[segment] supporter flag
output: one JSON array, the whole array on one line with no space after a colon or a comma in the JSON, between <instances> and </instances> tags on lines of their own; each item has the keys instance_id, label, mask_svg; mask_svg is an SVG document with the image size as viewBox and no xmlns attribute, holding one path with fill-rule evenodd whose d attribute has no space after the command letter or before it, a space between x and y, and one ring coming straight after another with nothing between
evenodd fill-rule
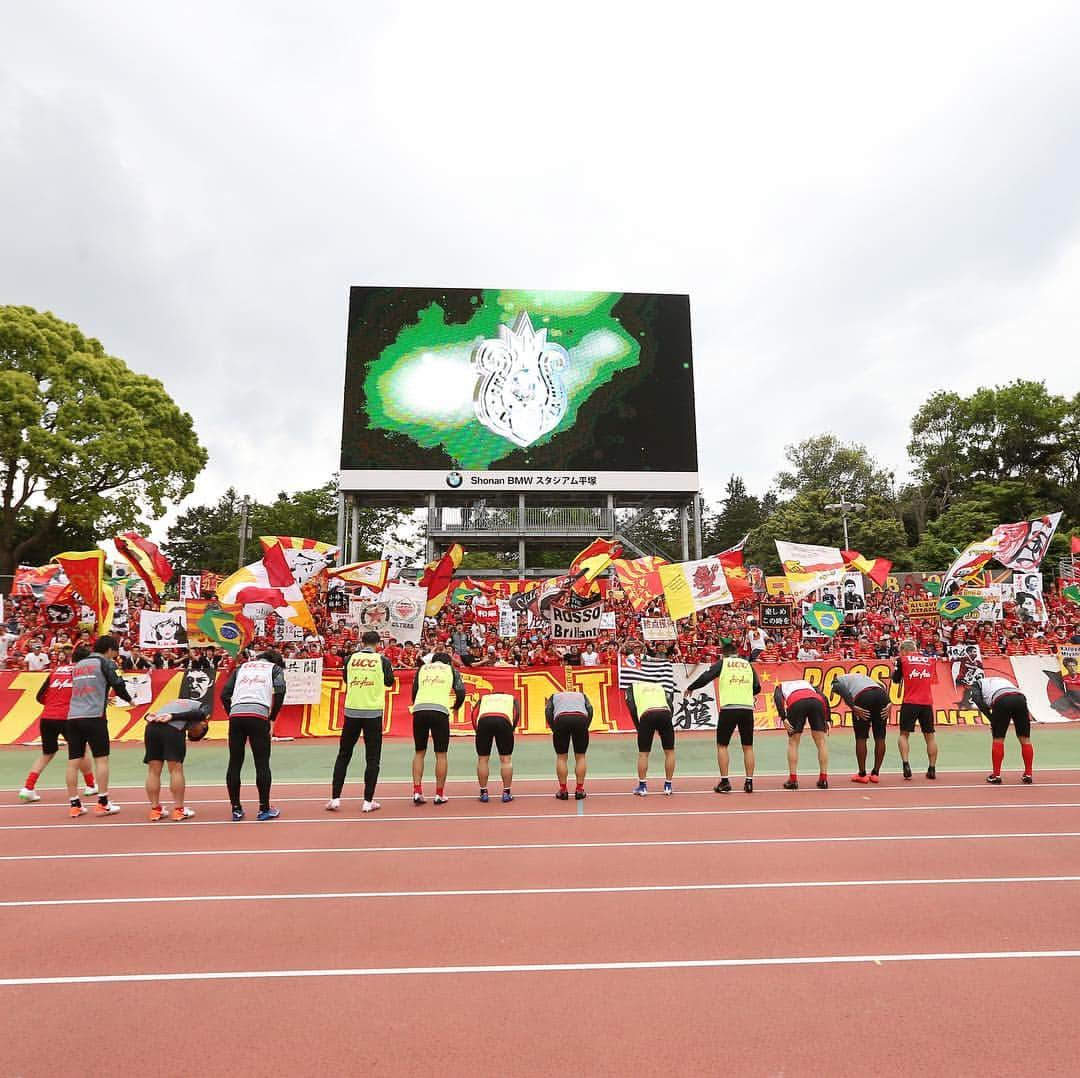
<instances>
[{"instance_id":1,"label":"supporter flag","mask_svg":"<svg viewBox=\"0 0 1080 1078\"><path fill-rule=\"evenodd\" d=\"M804 621L817 630L827 636L832 637L842 625L843 615L832 606L826 603L814 603L803 612Z\"/></svg>"},{"instance_id":2,"label":"supporter flag","mask_svg":"<svg viewBox=\"0 0 1080 1078\"><path fill-rule=\"evenodd\" d=\"M721 559L717 556L702 560L661 566L658 571L663 587L669 614L673 619L679 619L714 605L731 603L733 599Z\"/></svg>"},{"instance_id":3,"label":"supporter flag","mask_svg":"<svg viewBox=\"0 0 1080 1078\"><path fill-rule=\"evenodd\" d=\"M775 544L792 597L801 599L811 592L827 585L841 583L845 565L838 548L790 543L777 540Z\"/></svg>"},{"instance_id":4,"label":"supporter flag","mask_svg":"<svg viewBox=\"0 0 1080 1078\"><path fill-rule=\"evenodd\" d=\"M598 537L575 557L570 566L568 575L574 579L572 589L579 597L587 599L596 589L594 582L597 576L608 568L614 559L622 553L622 545Z\"/></svg>"},{"instance_id":5,"label":"supporter flag","mask_svg":"<svg viewBox=\"0 0 1080 1078\"><path fill-rule=\"evenodd\" d=\"M261 617L267 612L260 609L268 607L284 619L314 632L315 626L308 606L279 546L268 549L262 561L245 566L220 582L217 588L217 598L224 609L239 607L246 616Z\"/></svg>"},{"instance_id":6,"label":"supporter flag","mask_svg":"<svg viewBox=\"0 0 1080 1078\"><path fill-rule=\"evenodd\" d=\"M640 612L646 609L650 602L664 593L664 587L659 574L659 569L669 563L665 559L657 557L643 557L638 559L630 560L615 559L612 563L618 582L634 612Z\"/></svg>"},{"instance_id":7,"label":"supporter flag","mask_svg":"<svg viewBox=\"0 0 1080 1078\"><path fill-rule=\"evenodd\" d=\"M512 590L511 583L505 580L495 581L478 580L467 576L464 583L467 590L481 594L490 601L508 598Z\"/></svg>"},{"instance_id":8,"label":"supporter flag","mask_svg":"<svg viewBox=\"0 0 1080 1078\"><path fill-rule=\"evenodd\" d=\"M145 585L152 603L159 604L166 584L172 579L173 570L156 545L134 532L126 532L114 538L114 543L118 552L129 564Z\"/></svg>"},{"instance_id":9,"label":"supporter flag","mask_svg":"<svg viewBox=\"0 0 1080 1078\"><path fill-rule=\"evenodd\" d=\"M994 557L1001 564L1016 571L1031 572L1038 569L1056 531L1062 515L1061 511L1035 519L1011 524L1001 524L994 528L991 537L997 548Z\"/></svg>"},{"instance_id":10,"label":"supporter flag","mask_svg":"<svg viewBox=\"0 0 1080 1078\"><path fill-rule=\"evenodd\" d=\"M234 658L255 636L254 624L238 611L228 611L215 603L209 603L197 623L198 628L209 640L223 648Z\"/></svg>"},{"instance_id":11,"label":"supporter flag","mask_svg":"<svg viewBox=\"0 0 1080 1078\"><path fill-rule=\"evenodd\" d=\"M184 601L185 621L188 633L188 646L203 646L216 642L209 639L197 628L199 621L211 603L211 599L195 598L186 598Z\"/></svg>"},{"instance_id":12,"label":"supporter flag","mask_svg":"<svg viewBox=\"0 0 1080 1078\"><path fill-rule=\"evenodd\" d=\"M327 568L339 553L339 548L333 545L312 539L284 536L259 536L265 557L269 550L280 549L296 583L302 585Z\"/></svg>"},{"instance_id":13,"label":"supporter flag","mask_svg":"<svg viewBox=\"0 0 1080 1078\"><path fill-rule=\"evenodd\" d=\"M81 599L94 613L97 634L109 633L112 623L114 604L113 587L105 585L104 574L106 561L104 552L99 549L82 552L69 552L57 555L54 560L60 564L69 581L64 593L65 597L73 592L77 593Z\"/></svg>"},{"instance_id":14,"label":"supporter flag","mask_svg":"<svg viewBox=\"0 0 1080 1078\"><path fill-rule=\"evenodd\" d=\"M436 616L445 604L450 591L450 587L454 573L462 561L464 551L460 544L454 543L443 556L427 565L418 583L420 587L427 589L426 616Z\"/></svg>"},{"instance_id":15,"label":"supporter flag","mask_svg":"<svg viewBox=\"0 0 1080 1078\"><path fill-rule=\"evenodd\" d=\"M755 593L749 579L748 572L744 565L741 547L720 553L717 557L721 563L733 600L738 602L743 601L753 601L756 597Z\"/></svg>"},{"instance_id":16,"label":"supporter flag","mask_svg":"<svg viewBox=\"0 0 1080 1078\"><path fill-rule=\"evenodd\" d=\"M1076 584L1072 584L1062 589L1061 596L1074 603L1080 605L1080 585Z\"/></svg>"},{"instance_id":17,"label":"supporter flag","mask_svg":"<svg viewBox=\"0 0 1080 1078\"><path fill-rule=\"evenodd\" d=\"M974 612L982 603L985 597L966 594L960 594L940 598L938 604L938 613L941 617L951 620L955 620Z\"/></svg>"},{"instance_id":18,"label":"supporter flag","mask_svg":"<svg viewBox=\"0 0 1080 1078\"><path fill-rule=\"evenodd\" d=\"M376 592L382 591L388 581L389 562L383 560L359 562L328 570L328 577L342 580L348 583L360 584Z\"/></svg>"},{"instance_id":19,"label":"supporter flag","mask_svg":"<svg viewBox=\"0 0 1080 1078\"><path fill-rule=\"evenodd\" d=\"M885 587L888 575L894 563L884 558L866 559L859 552L851 550L841 550L841 556L847 566L864 574L882 589Z\"/></svg>"},{"instance_id":20,"label":"supporter flag","mask_svg":"<svg viewBox=\"0 0 1080 1078\"><path fill-rule=\"evenodd\" d=\"M12 596L29 596L39 603L46 605L59 603L68 589L69 581L59 563L38 567L21 566L15 570L12 586Z\"/></svg>"},{"instance_id":21,"label":"supporter flag","mask_svg":"<svg viewBox=\"0 0 1080 1078\"><path fill-rule=\"evenodd\" d=\"M997 550L997 542L992 537L982 541L971 543L958 555L942 579L939 591L940 596L947 597L961 591L967 586L975 584L985 566L994 556Z\"/></svg>"},{"instance_id":22,"label":"supporter flag","mask_svg":"<svg viewBox=\"0 0 1080 1078\"><path fill-rule=\"evenodd\" d=\"M1071 537L1071 553L1074 555L1080 554L1080 535Z\"/></svg>"}]
</instances>

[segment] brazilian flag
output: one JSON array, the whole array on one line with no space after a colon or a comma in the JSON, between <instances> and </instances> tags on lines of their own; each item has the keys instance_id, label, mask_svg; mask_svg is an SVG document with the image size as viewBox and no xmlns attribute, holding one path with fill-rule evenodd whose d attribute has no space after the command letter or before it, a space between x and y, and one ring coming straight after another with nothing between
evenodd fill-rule
<instances>
[{"instance_id":1,"label":"brazilian flag","mask_svg":"<svg viewBox=\"0 0 1080 1078\"><path fill-rule=\"evenodd\" d=\"M241 614L232 614L227 612L218 605L210 604L197 623L198 627L203 633L235 658L247 643L254 635L254 627L250 621Z\"/></svg>"},{"instance_id":2,"label":"brazilian flag","mask_svg":"<svg viewBox=\"0 0 1080 1078\"><path fill-rule=\"evenodd\" d=\"M804 620L810 625L825 635L831 637L837 632L843 621L843 617L837 609L828 604L819 602L813 604L804 611Z\"/></svg>"},{"instance_id":3,"label":"brazilian flag","mask_svg":"<svg viewBox=\"0 0 1080 1078\"><path fill-rule=\"evenodd\" d=\"M1063 589L1061 595L1073 603L1080 604L1080 585L1074 584Z\"/></svg>"},{"instance_id":4,"label":"brazilian flag","mask_svg":"<svg viewBox=\"0 0 1080 1078\"><path fill-rule=\"evenodd\" d=\"M939 600L938 605L938 613L941 617L951 620L959 619L976 610L984 602L983 597L962 594L947 597Z\"/></svg>"}]
</instances>

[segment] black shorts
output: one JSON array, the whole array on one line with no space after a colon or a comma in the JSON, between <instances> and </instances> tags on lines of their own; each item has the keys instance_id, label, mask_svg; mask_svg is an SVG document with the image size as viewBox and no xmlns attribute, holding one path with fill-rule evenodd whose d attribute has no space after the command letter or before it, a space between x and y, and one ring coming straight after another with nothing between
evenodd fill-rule
<instances>
[{"instance_id":1,"label":"black shorts","mask_svg":"<svg viewBox=\"0 0 1080 1078\"><path fill-rule=\"evenodd\" d=\"M874 740L884 740L886 736L886 720L885 715L889 705L889 694L883 687L865 688L855 699L856 704L870 713L870 719L862 719L852 714L852 724L856 740L867 740L872 730Z\"/></svg>"},{"instance_id":2,"label":"black shorts","mask_svg":"<svg viewBox=\"0 0 1080 1078\"><path fill-rule=\"evenodd\" d=\"M490 756L493 742L500 756L511 756L514 749L515 737L513 725L508 719L499 715L484 715L477 721L475 733L476 754L481 757Z\"/></svg>"},{"instance_id":3,"label":"black shorts","mask_svg":"<svg viewBox=\"0 0 1080 1078\"><path fill-rule=\"evenodd\" d=\"M144 734L145 751L144 756L144 765L153 761L184 762L187 743L186 731L175 728L170 723L146 723Z\"/></svg>"},{"instance_id":4,"label":"black shorts","mask_svg":"<svg viewBox=\"0 0 1080 1078\"><path fill-rule=\"evenodd\" d=\"M67 720L61 719L41 719L39 724L40 728L41 750L43 755L53 755L57 753L59 748L59 737L66 737Z\"/></svg>"},{"instance_id":5,"label":"black shorts","mask_svg":"<svg viewBox=\"0 0 1080 1078\"><path fill-rule=\"evenodd\" d=\"M821 701L813 698L807 698L796 701L788 709L787 723L792 727L792 734L801 734L808 722L812 732L826 732L826 717L824 707Z\"/></svg>"},{"instance_id":6,"label":"black shorts","mask_svg":"<svg viewBox=\"0 0 1080 1078\"><path fill-rule=\"evenodd\" d=\"M718 721L716 739L717 745L728 746L735 729L738 728L741 744L745 747L753 746L754 732L754 712L752 708L737 707L739 708L726 708L720 711Z\"/></svg>"},{"instance_id":7,"label":"black shorts","mask_svg":"<svg viewBox=\"0 0 1080 1078\"><path fill-rule=\"evenodd\" d=\"M431 711L418 711L413 713L413 730L414 746L417 752L426 750L430 734L435 753L448 753L450 734L450 720L449 715Z\"/></svg>"},{"instance_id":8,"label":"black shorts","mask_svg":"<svg viewBox=\"0 0 1080 1078\"><path fill-rule=\"evenodd\" d=\"M567 755L572 741L575 756L584 755L587 751L589 743L589 718L584 715L564 715L555 718L551 724L554 752L558 755Z\"/></svg>"},{"instance_id":9,"label":"black shorts","mask_svg":"<svg viewBox=\"0 0 1080 1078\"><path fill-rule=\"evenodd\" d=\"M639 722L637 732L637 744L640 752L649 752L652 747L654 736L659 735L662 748L666 751L673 750L675 745L675 736L672 716L669 712L651 711L642 716Z\"/></svg>"},{"instance_id":10,"label":"black shorts","mask_svg":"<svg viewBox=\"0 0 1080 1078\"><path fill-rule=\"evenodd\" d=\"M902 733L913 733L917 721L923 734L929 734L934 732L935 728L934 711L932 705L926 705L902 703L900 707L899 722L899 728Z\"/></svg>"},{"instance_id":11,"label":"black shorts","mask_svg":"<svg viewBox=\"0 0 1080 1078\"><path fill-rule=\"evenodd\" d=\"M1011 693L997 699L992 706L990 720L993 739L1003 739L1006 735L1011 721L1018 737L1030 737L1030 719L1026 697L1020 693Z\"/></svg>"},{"instance_id":12,"label":"black shorts","mask_svg":"<svg viewBox=\"0 0 1080 1078\"><path fill-rule=\"evenodd\" d=\"M101 717L68 719L65 725L65 737L68 743L68 760L80 759L85 753L88 745L94 758L108 757L110 753L110 742L107 718Z\"/></svg>"}]
</instances>

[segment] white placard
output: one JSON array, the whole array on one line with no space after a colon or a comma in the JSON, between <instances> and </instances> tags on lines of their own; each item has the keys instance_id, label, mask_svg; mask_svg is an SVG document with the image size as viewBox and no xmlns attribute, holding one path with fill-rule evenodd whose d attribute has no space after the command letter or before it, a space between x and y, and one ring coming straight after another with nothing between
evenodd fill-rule
<instances>
[{"instance_id":1,"label":"white placard","mask_svg":"<svg viewBox=\"0 0 1080 1078\"><path fill-rule=\"evenodd\" d=\"M600 624L601 631L616 631L616 614L612 611L606 611L601 615Z\"/></svg>"},{"instance_id":2,"label":"white placard","mask_svg":"<svg viewBox=\"0 0 1080 1078\"><path fill-rule=\"evenodd\" d=\"M595 603L589 606L576 608L550 607L548 611L552 640L556 641L594 639L602 633L601 619L605 611L602 603Z\"/></svg>"},{"instance_id":3,"label":"white placard","mask_svg":"<svg viewBox=\"0 0 1080 1078\"><path fill-rule=\"evenodd\" d=\"M316 658L294 659L285 660L284 674L286 683L285 705L297 704L302 705L318 704L321 700L322 688L322 675L323 661L321 657Z\"/></svg>"},{"instance_id":4,"label":"white placard","mask_svg":"<svg viewBox=\"0 0 1080 1078\"><path fill-rule=\"evenodd\" d=\"M198 599L202 597L201 588L201 576L197 575L181 575L179 583L179 594L181 599Z\"/></svg>"},{"instance_id":5,"label":"white placard","mask_svg":"<svg viewBox=\"0 0 1080 1078\"><path fill-rule=\"evenodd\" d=\"M518 615L511 605L509 600L499 599L497 603L499 614L498 634L500 638L509 639L516 638L518 631Z\"/></svg>"},{"instance_id":6,"label":"white placard","mask_svg":"<svg viewBox=\"0 0 1080 1078\"><path fill-rule=\"evenodd\" d=\"M674 623L670 618L663 617L661 618L641 618L641 626L643 639L648 641L676 640L676 633Z\"/></svg>"},{"instance_id":7,"label":"white placard","mask_svg":"<svg viewBox=\"0 0 1080 1078\"><path fill-rule=\"evenodd\" d=\"M131 705L117 697L113 701L114 706L123 707L146 705L150 704L152 699L152 692L151 679L149 673L130 673L122 676L131 697Z\"/></svg>"},{"instance_id":8,"label":"white placard","mask_svg":"<svg viewBox=\"0 0 1080 1078\"><path fill-rule=\"evenodd\" d=\"M159 650L187 646L186 612L182 609L177 610L157 611L141 610L139 621L140 647L144 650Z\"/></svg>"},{"instance_id":9,"label":"white placard","mask_svg":"<svg viewBox=\"0 0 1080 1078\"><path fill-rule=\"evenodd\" d=\"M274 632L274 638L276 642L287 643L293 642L302 643L305 637L305 632L304 628L279 616L276 621Z\"/></svg>"}]
</instances>

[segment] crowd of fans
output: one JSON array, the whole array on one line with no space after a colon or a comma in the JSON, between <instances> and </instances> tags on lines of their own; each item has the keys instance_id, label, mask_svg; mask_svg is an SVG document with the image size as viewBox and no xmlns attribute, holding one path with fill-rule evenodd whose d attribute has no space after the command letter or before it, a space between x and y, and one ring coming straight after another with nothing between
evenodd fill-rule
<instances>
[{"instance_id":1,"label":"crowd of fans","mask_svg":"<svg viewBox=\"0 0 1080 1078\"><path fill-rule=\"evenodd\" d=\"M799 604L792 605L790 626L762 626L758 601L711 607L676 624L676 639L657 645L642 638L641 617L664 617L663 600L637 614L618 589L608 588L605 606L615 614L615 630L591 642L565 643L552 641L543 618L534 619L534 627L523 627L515 639L501 639L492 609L475 606L473 599L447 604L437 616L427 619L420 644L388 640L383 650L396 669L416 668L433 650L449 650L461 666L539 667L549 665L597 665L634 664L645 651L660 645L675 663L712 663L720 656L723 639L735 640L742 655L759 662L886 659L896 657L901 640L913 638L922 654L946 657L950 646L977 644L985 656L1053 653L1060 644L1080 643L1080 607L1046 591L1046 622L1030 621L1014 603L1004 603L1001 621L958 620L908 616L908 600L928 597L911 592L867 591L864 609L847 614L836 636L810 635ZM5 603L6 623L0 630L0 669L43 671L66 661L77 643L92 643L93 634L85 622L55 627L44 604L29 596L10 596ZM363 626L349 625L341 613L332 613L322 601L311 604L317 630L296 641L281 641L275 616L265 619L265 634L252 641L250 651L276 646L286 658L323 658L324 669L335 670L356 647ZM121 662L124 670L212 668L228 673L236 662L221 648L179 648L142 652L138 645L138 619L147 599L136 592L130 595L125 627L113 631L121 640Z\"/></svg>"}]
</instances>

